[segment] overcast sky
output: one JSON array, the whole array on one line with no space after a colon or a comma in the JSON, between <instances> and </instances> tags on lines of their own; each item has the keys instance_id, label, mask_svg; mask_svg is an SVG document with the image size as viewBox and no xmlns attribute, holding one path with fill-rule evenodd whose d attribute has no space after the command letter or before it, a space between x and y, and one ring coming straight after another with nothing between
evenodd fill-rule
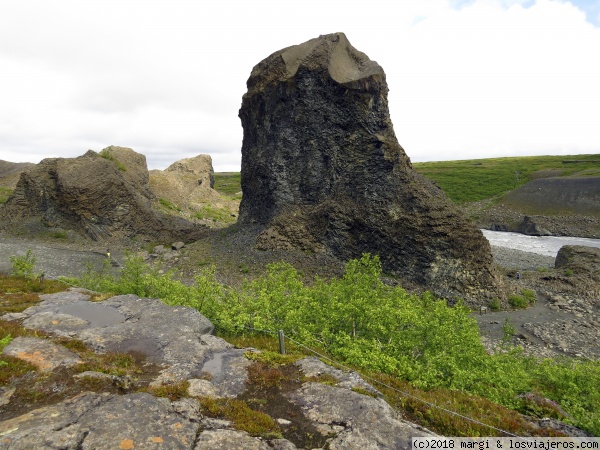
<instances>
[{"instance_id":1,"label":"overcast sky","mask_svg":"<svg viewBox=\"0 0 600 450\"><path fill-rule=\"evenodd\" d=\"M413 161L425 161L544 154L600 153L600 0L475 0L467 1L445 0L317 0L290 1L279 0L159 1L145 0L0 0L0 160L37 162L46 157L71 157L112 145L127 146L146 155L149 167L163 169L176 160L204 153L212 155L215 171L240 171L242 132L238 112L252 67L273 52L324 34L343 31L353 46L380 64L386 72L391 116L398 140Z\"/></svg>"}]
</instances>

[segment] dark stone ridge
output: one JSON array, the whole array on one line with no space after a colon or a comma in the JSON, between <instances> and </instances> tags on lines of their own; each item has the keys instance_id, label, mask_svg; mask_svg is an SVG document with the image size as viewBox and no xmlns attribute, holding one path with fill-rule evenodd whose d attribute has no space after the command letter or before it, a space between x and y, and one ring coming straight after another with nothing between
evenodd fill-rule
<instances>
[{"instance_id":1,"label":"dark stone ridge","mask_svg":"<svg viewBox=\"0 0 600 450\"><path fill-rule=\"evenodd\" d=\"M13 194L0 210L0 221L11 227L28 225L35 231L35 226L56 227L73 230L95 240L140 236L152 239L193 241L201 237L204 232L203 228L182 219L154 211L150 205L154 197L148 183L148 173L145 157L127 148L110 146L99 154L90 150L82 156L75 158L49 158L23 171Z\"/></svg>"},{"instance_id":2,"label":"dark stone ridge","mask_svg":"<svg viewBox=\"0 0 600 450\"><path fill-rule=\"evenodd\" d=\"M343 33L335 33L278 51L255 66L247 83L248 92L244 95L239 115L244 129L241 178L243 192L239 220L243 224L259 223L266 227L257 240L257 248L298 248L308 251L329 251L343 259L359 257L364 251L379 255L385 269L428 288L448 298L463 297L481 302L485 296L498 296L498 280L493 270L490 246L480 231L465 218L438 187L414 171L409 159L397 141L389 115L385 73L379 65L352 47Z\"/></svg>"},{"instance_id":3,"label":"dark stone ridge","mask_svg":"<svg viewBox=\"0 0 600 450\"><path fill-rule=\"evenodd\" d=\"M529 216L525 216L522 221L517 227L516 231L523 234L533 236L550 236L551 234L550 232L532 220Z\"/></svg>"}]
</instances>

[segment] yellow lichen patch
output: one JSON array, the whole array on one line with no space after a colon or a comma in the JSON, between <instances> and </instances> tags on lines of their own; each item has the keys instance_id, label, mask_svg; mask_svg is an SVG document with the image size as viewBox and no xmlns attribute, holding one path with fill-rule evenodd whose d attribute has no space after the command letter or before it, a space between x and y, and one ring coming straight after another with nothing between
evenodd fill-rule
<instances>
[{"instance_id":1,"label":"yellow lichen patch","mask_svg":"<svg viewBox=\"0 0 600 450\"><path fill-rule=\"evenodd\" d=\"M52 369L52 364L46 360L40 351L36 351L32 353L24 352L17 352L16 357L33 365L42 370Z\"/></svg>"},{"instance_id":2,"label":"yellow lichen patch","mask_svg":"<svg viewBox=\"0 0 600 450\"><path fill-rule=\"evenodd\" d=\"M119 446L120 449L125 450L135 449L134 441L130 439L126 439L122 440Z\"/></svg>"},{"instance_id":3,"label":"yellow lichen patch","mask_svg":"<svg viewBox=\"0 0 600 450\"><path fill-rule=\"evenodd\" d=\"M159 437L155 437L157 436L153 437L152 436L151 440L156 443L162 443L164 442L163 438Z\"/></svg>"}]
</instances>

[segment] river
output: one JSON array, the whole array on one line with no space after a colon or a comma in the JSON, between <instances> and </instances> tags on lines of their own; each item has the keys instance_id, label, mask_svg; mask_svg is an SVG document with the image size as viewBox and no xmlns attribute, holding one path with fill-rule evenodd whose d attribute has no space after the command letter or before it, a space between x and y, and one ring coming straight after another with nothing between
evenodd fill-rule
<instances>
[{"instance_id":1,"label":"river","mask_svg":"<svg viewBox=\"0 0 600 450\"><path fill-rule=\"evenodd\" d=\"M559 249L565 245L580 245L600 248L600 239L559 236L530 236L512 232L501 232L482 229L481 230L492 246L509 248L534 253L546 256L556 257Z\"/></svg>"}]
</instances>

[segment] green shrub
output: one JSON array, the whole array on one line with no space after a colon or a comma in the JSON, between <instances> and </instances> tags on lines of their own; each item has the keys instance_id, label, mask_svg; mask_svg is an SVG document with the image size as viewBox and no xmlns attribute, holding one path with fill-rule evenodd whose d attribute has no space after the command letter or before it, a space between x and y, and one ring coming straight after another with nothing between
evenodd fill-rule
<instances>
[{"instance_id":1,"label":"green shrub","mask_svg":"<svg viewBox=\"0 0 600 450\"><path fill-rule=\"evenodd\" d=\"M1 204L5 203L13 192L13 190L12 189L0 186L0 204Z\"/></svg>"},{"instance_id":2,"label":"green shrub","mask_svg":"<svg viewBox=\"0 0 600 450\"><path fill-rule=\"evenodd\" d=\"M528 289L522 289L521 293L525 299L526 299L529 304L535 304L537 300L536 294L534 290Z\"/></svg>"},{"instance_id":3,"label":"green shrub","mask_svg":"<svg viewBox=\"0 0 600 450\"><path fill-rule=\"evenodd\" d=\"M523 308L528 307L529 303L527 299L521 295L515 294L513 294L509 296L509 304L514 307L517 308Z\"/></svg>"},{"instance_id":4,"label":"green shrub","mask_svg":"<svg viewBox=\"0 0 600 450\"><path fill-rule=\"evenodd\" d=\"M500 301L496 296L490 303L490 308L492 311L496 311L500 310L501 306Z\"/></svg>"},{"instance_id":5,"label":"green shrub","mask_svg":"<svg viewBox=\"0 0 600 450\"><path fill-rule=\"evenodd\" d=\"M516 331L515 327L510 323L508 317L507 317L502 327L503 334L503 338L502 339L504 343L508 343L513 337L515 335Z\"/></svg>"},{"instance_id":6,"label":"green shrub","mask_svg":"<svg viewBox=\"0 0 600 450\"><path fill-rule=\"evenodd\" d=\"M15 276L31 279L35 278L34 270L36 259L32 253L31 249L27 249L26 255L22 256L11 256L10 259L12 265L12 269L11 273Z\"/></svg>"},{"instance_id":7,"label":"green shrub","mask_svg":"<svg viewBox=\"0 0 600 450\"><path fill-rule=\"evenodd\" d=\"M573 275L574 273L572 269L567 268L564 272L565 276L569 277Z\"/></svg>"}]
</instances>

